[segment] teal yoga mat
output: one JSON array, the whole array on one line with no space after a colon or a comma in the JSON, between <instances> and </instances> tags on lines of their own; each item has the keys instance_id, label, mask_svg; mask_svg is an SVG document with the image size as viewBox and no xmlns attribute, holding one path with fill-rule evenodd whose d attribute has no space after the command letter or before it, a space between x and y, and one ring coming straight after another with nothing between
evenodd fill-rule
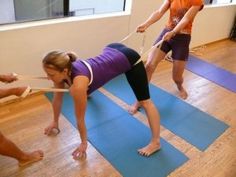
<instances>
[{"instance_id":1,"label":"teal yoga mat","mask_svg":"<svg viewBox=\"0 0 236 177\"><path fill-rule=\"evenodd\" d=\"M165 177L188 160L186 156L163 139L161 141L162 149L154 154L149 158L141 156L137 153L137 149L147 144L151 136L149 128L148 128L104 95L98 91L97 91L92 94L90 100L89 98L86 114L86 121L88 132L88 140L124 177ZM76 119L74 115L73 102L72 98L67 94L65 94L63 99L64 101L62 109L62 112L67 119L76 127ZM51 100L53 94L45 94Z\"/></svg>"},{"instance_id":2,"label":"teal yoga mat","mask_svg":"<svg viewBox=\"0 0 236 177\"><path fill-rule=\"evenodd\" d=\"M221 121L206 113L187 103L176 97L157 87L150 83L149 88L150 88L151 98L159 110L161 117L161 124L172 132L185 140L199 149L203 151L211 145L228 127L228 125ZM135 97L129 85L128 84L124 75L123 75L114 79L104 86L105 89L127 103L130 104L134 103Z\"/></svg>"}]
</instances>

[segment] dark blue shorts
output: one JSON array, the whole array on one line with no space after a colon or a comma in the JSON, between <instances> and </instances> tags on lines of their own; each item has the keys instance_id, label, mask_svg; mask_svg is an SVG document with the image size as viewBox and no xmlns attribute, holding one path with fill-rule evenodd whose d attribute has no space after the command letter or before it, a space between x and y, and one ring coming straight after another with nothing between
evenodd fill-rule
<instances>
[{"instance_id":1,"label":"dark blue shorts","mask_svg":"<svg viewBox=\"0 0 236 177\"><path fill-rule=\"evenodd\" d=\"M170 56L174 59L172 60L181 60L186 61L188 60L189 50L189 46L191 39L191 35L189 34L176 34L175 36L168 41L164 41L161 45L160 49L167 54L170 51L172 51L172 55ZM154 45L161 40L166 32L171 31L167 29L164 29L156 40L154 44Z\"/></svg>"}]
</instances>

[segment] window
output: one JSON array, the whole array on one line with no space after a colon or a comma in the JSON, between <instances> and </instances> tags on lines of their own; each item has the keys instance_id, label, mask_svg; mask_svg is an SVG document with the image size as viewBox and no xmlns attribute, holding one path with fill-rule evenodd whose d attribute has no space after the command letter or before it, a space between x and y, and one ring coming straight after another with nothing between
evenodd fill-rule
<instances>
[{"instance_id":1,"label":"window","mask_svg":"<svg viewBox=\"0 0 236 177\"><path fill-rule=\"evenodd\" d=\"M236 1L236 0L204 0L205 4L205 5L210 4L224 4L235 3Z\"/></svg>"},{"instance_id":2,"label":"window","mask_svg":"<svg viewBox=\"0 0 236 177\"><path fill-rule=\"evenodd\" d=\"M105 13L120 12L125 10L125 6L126 0L32 0L0 0L0 24L3 24L21 22L39 20L55 18L59 18L71 16L76 16L89 15L100 14Z\"/></svg>"}]
</instances>

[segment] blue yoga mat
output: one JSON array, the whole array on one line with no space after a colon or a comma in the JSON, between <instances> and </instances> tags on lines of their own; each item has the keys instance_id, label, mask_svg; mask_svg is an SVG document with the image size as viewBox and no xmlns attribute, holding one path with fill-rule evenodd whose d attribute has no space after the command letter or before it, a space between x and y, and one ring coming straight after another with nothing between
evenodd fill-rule
<instances>
[{"instance_id":1,"label":"blue yoga mat","mask_svg":"<svg viewBox=\"0 0 236 177\"><path fill-rule=\"evenodd\" d=\"M236 74L230 72L200 59L194 56L190 55L189 57L189 61L187 62L186 69L209 80L215 83L216 84L221 86L231 91L236 92Z\"/></svg>"},{"instance_id":2,"label":"blue yoga mat","mask_svg":"<svg viewBox=\"0 0 236 177\"><path fill-rule=\"evenodd\" d=\"M104 95L98 91L97 91L92 94L90 100L89 98L86 114L86 121L88 132L88 139L93 146L125 177L165 177L188 160L186 156L163 139L161 139L162 149L149 157L140 156L136 150L145 145L149 142L151 136L149 128L148 128ZM64 101L62 109L62 112L67 119L76 127L76 119L74 115L73 102L72 98L67 94L65 94L63 99ZM52 97L52 94L45 94L51 101Z\"/></svg>"},{"instance_id":3,"label":"blue yoga mat","mask_svg":"<svg viewBox=\"0 0 236 177\"><path fill-rule=\"evenodd\" d=\"M199 149L203 151L216 140L216 138L222 134L228 127L228 125L221 121L206 113L205 113L176 97L151 84L149 86L150 90L151 98L159 110L161 117L161 123L163 126ZM134 95L130 87L127 83L126 79L124 75L123 75L114 79L104 86L104 88L113 94L127 103L132 104L136 100Z\"/></svg>"}]
</instances>

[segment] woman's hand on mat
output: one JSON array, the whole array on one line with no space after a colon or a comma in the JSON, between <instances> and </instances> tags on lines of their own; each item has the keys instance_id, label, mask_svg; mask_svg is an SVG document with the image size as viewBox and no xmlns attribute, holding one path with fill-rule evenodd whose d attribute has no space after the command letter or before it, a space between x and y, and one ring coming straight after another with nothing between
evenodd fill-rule
<instances>
[{"instance_id":1,"label":"woman's hand on mat","mask_svg":"<svg viewBox=\"0 0 236 177\"><path fill-rule=\"evenodd\" d=\"M44 134L49 136L52 135L56 135L60 133L59 126L58 128L58 123L54 121L49 125L49 126L45 128L44 133Z\"/></svg>"},{"instance_id":2,"label":"woman's hand on mat","mask_svg":"<svg viewBox=\"0 0 236 177\"><path fill-rule=\"evenodd\" d=\"M75 148L77 149L73 151L72 155L75 160L83 159L86 158L87 143L88 142L84 142L80 144L78 148Z\"/></svg>"}]
</instances>

